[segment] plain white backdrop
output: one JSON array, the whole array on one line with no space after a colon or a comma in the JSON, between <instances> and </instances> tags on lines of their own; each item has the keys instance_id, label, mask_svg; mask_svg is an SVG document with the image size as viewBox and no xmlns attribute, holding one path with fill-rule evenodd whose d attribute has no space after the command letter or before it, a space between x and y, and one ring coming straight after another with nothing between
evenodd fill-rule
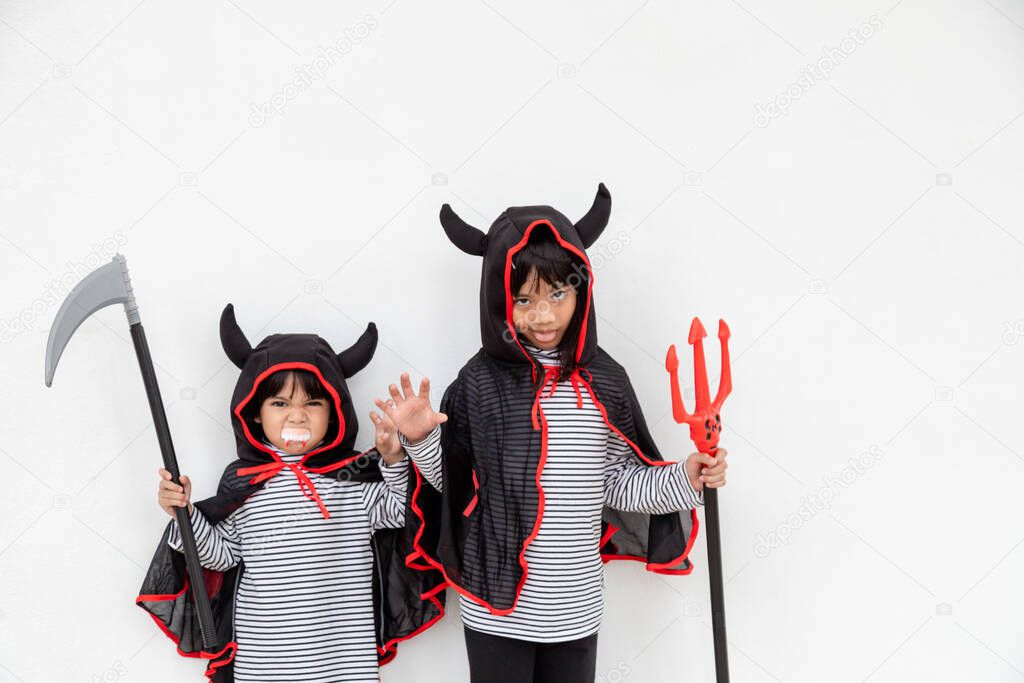
<instances>
[{"instance_id":1,"label":"plain white backdrop","mask_svg":"<svg viewBox=\"0 0 1024 683\"><path fill-rule=\"evenodd\" d=\"M610 226L594 248L599 342L629 370L657 441L672 460L691 452L686 429L672 422L664 353L670 343L684 344L691 316L733 327L734 391L723 410L731 479L721 495L730 653L734 682L1024 681L1024 526L1019 503L1024 474L1020 379L1024 370L1024 212L1020 200L1024 138L1024 4L1015 0L673 3L666 0L560 4L495 0L278 3L255 0L30 3L6 0L0 6L0 355L4 391L0 392L0 681L201 681L201 665L180 657L133 600L167 517L154 502L159 453L122 309L105 309L82 327L66 350L51 390L43 386L43 354L49 325L70 285L119 250L128 260L183 469L207 496L234 450L227 405L238 373L220 351L216 320L228 301L253 342L271 333L316 331L342 349L373 319L381 344L372 365L349 382L363 423L358 446L369 446L371 400L403 371L432 377L438 395L478 346L478 262L448 244L436 219L443 201L483 229L508 205L545 203L579 218L602 180L614 196ZM606 616L600 636L599 681L649 683L714 680L703 528L689 577L658 577L632 563L608 567ZM384 683L468 680L454 594L448 618L383 669ZM709 344L710 371L717 381L718 351Z\"/></svg>"}]
</instances>

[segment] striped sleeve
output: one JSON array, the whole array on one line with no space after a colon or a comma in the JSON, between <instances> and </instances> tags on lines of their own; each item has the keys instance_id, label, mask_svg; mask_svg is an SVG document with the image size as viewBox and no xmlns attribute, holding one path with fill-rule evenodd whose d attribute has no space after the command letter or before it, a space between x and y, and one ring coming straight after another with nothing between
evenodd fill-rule
<instances>
[{"instance_id":1,"label":"striped sleeve","mask_svg":"<svg viewBox=\"0 0 1024 683\"><path fill-rule=\"evenodd\" d=\"M234 512L216 525L211 525L199 509L193 506L190 517L192 522L200 562L203 567L216 571L226 571L238 564L241 557L241 543L236 530ZM175 519L172 524L167 544L179 552L183 550L179 527Z\"/></svg>"},{"instance_id":2,"label":"striped sleeve","mask_svg":"<svg viewBox=\"0 0 1024 683\"><path fill-rule=\"evenodd\" d=\"M634 456L630 447L617 434L611 433L609 440L609 446L605 461L605 501L608 506L617 510L650 514L665 514L703 506L703 494L693 488L686 473L684 461L665 466L650 466L640 463Z\"/></svg>"},{"instance_id":3,"label":"striped sleeve","mask_svg":"<svg viewBox=\"0 0 1024 683\"><path fill-rule=\"evenodd\" d=\"M388 465L382 458L379 464L384 481L365 484L362 492L364 505L367 509L371 526L374 531L383 528L399 528L404 526L409 458L404 458L396 464Z\"/></svg>"},{"instance_id":4,"label":"striped sleeve","mask_svg":"<svg viewBox=\"0 0 1024 683\"><path fill-rule=\"evenodd\" d=\"M421 441L415 444L410 443L403 434L399 433L399 439L406 452L412 460L417 468L434 488L439 492L443 492L442 469L441 426L436 426L432 432Z\"/></svg>"}]
</instances>

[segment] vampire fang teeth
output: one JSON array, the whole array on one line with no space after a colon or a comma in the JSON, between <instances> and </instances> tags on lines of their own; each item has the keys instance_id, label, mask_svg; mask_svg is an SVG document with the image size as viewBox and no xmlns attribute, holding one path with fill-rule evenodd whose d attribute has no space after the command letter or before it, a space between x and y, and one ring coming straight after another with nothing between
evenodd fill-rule
<instances>
[{"instance_id":1,"label":"vampire fang teeth","mask_svg":"<svg viewBox=\"0 0 1024 683\"><path fill-rule=\"evenodd\" d=\"M304 429L284 428L281 433L281 438L285 443L286 447L290 447L294 444L301 444L304 448L311 438L310 432Z\"/></svg>"}]
</instances>

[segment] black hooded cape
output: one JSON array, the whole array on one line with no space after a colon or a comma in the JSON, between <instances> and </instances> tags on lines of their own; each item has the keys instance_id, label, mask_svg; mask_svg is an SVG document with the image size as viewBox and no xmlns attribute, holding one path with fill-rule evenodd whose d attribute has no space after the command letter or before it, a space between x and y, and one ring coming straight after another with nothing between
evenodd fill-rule
<instances>
[{"instance_id":1,"label":"black hooded cape","mask_svg":"<svg viewBox=\"0 0 1024 683\"><path fill-rule=\"evenodd\" d=\"M415 487L410 494L409 528L413 535L406 562L412 567L432 567L441 571L454 590L501 616L512 613L529 570L525 552L540 528L544 511L544 494L540 481L547 454L547 425L534 382L545 370L522 346L512 322L513 294L510 289L513 256L526 245L533 230L549 229L559 244L581 259L587 272L585 296L578 296L578 305L586 306L576 357L580 368L575 378L590 392L610 429L622 436L640 461L649 466L667 465L653 441L626 371L597 344L592 271L585 250L594 243L606 225L610 212L610 195L602 183L590 211L575 224L549 206L510 207L496 219L486 234L462 221L446 204L441 211L441 222L450 240L465 252L483 257L480 306L482 349L470 359L446 391L439 407L449 418L442 426L443 494L436 491L415 471ZM657 516L604 508L600 549L603 560L624 559L644 562L649 571L667 574L689 574L694 567L687 558L699 530L695 509Z\"/></svg>"},{"instance_id":2,"label":"black hooded cape","mask_svg":"<svg viewBox=\"0 0 1024 683\"><path fill-rule=\"evenodd\" d=\"M321 446L310 451L301 462L308 471L324 474L344 472L349 480L371 482L384 480L379 469L379 453L374 449L361 454L354 449L358 426L346 380L367 365L375 350L378 332L372 322L354 346L337 355L321 337L311 334L277 334L269 336L252 349L236 322L230 303L221 315L221 340L228 357L242 370L233 393L231 414L239 457L226 467L214 496L194 503L212 525L226 518L267 481L252 483L253 474L238 471L279 461L277 454L254 437L251 426L241 417L261 381L278 370L299 369L315 373L331 396L338 419L330 428ZM167 544L173 520L164 531L135 603L151 615L156 624L176 645L180 655L207 660L206 678L217 683L233 682L233 660L236 648L233 623L235 589L245 567L243 562L226 572L203 570L220 646L215 652L204 649L194 608L184 556ZM373 586L378 658L383 665L395 657L397 643L423 632L444 615L444 577L434 569L409 566L402 560L409 543L406 529L382 529L374 532L371 542L375 566Z\"/></svg>"}]
</instances>

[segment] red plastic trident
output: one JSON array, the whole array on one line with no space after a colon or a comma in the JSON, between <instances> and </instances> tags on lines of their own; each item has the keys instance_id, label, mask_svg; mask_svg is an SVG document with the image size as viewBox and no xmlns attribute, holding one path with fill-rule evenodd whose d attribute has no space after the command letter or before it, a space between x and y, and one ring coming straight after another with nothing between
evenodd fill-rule
<instances>
[{"instance_id":1,"label":"red plastic trident","mask_svg":"<svg viewBox=\"0 0 1024 683\"><path fill-rule=\"evenodd\" d=\"M732 389L728 344L730 330L724 321L720 319L718 335L721 345L721 375L715 400L711 401L702 339L708 335L699 319L695 317L691 324L688 341L694 348L695 408L693 414L687 413L681 393L678 377L679 362L674 345L669 348L666 359L666 369L670 372L673 415L677 423L690 425L690 436L700 452L715 456L722 430L721 407ZM707 547L716 675L716 683L729 683L728 668L720 530L717 489L705 487L703 492L706 524Z\"/></svg>"},{"instance_id":2,"label":"red plastic trident","mask_svg":"<svg viewBox=\"0 0 1024 683\"><path fill-rule=\"evenodd\" d=\"M724 320L720 320L718 334L721 344L721 373L718 391L714 401L710 401L710 394L702 340L707 334L699 318L695 317L691 324L688 341L694 348L695 408L694 413L687 413L680 390L678 378L679 362L674 345L670 346L666 360L666 367L671 377L673 417L678 424L689 424L691 437L700 452L714 455L722 428L720 413L721 407L732 388L728 346L730 331Z\"/></svg>"}]
</instances>

